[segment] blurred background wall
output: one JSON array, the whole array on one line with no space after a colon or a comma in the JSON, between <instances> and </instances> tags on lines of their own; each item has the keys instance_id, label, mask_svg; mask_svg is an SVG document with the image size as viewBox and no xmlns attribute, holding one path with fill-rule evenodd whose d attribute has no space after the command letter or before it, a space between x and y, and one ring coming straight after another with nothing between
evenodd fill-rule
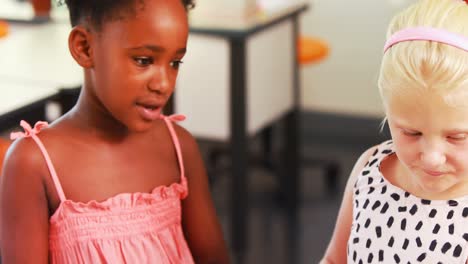
<instances>
[{"instance_id":1,"label":"blurred background wall","mask_svg":"<svg viewBox=\"0 0 468 264\"><path fill-rule=\"evenodd\" d=\"M342 0L310 0L310 10L301 16L301 30L303 34L320 37L329 42L330 48L330 56L319 64L303 67L301 80L302 84L302 107L307 111L330 112L345 115L352 115L382 118L383 113L377 87L376 85L387 25L392 15L403 7L415 0L385 0L381 1L365 0L346 1Z\"/></svg>"}]
</instances>

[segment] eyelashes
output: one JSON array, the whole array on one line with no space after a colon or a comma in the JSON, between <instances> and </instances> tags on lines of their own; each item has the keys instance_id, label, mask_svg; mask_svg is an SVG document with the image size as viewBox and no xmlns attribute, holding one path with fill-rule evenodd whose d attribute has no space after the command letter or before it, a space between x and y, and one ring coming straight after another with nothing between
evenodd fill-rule
<instances>
[{"instance_id":1,"label":"eyelashes","mask_svg":"<svg viewBox=\"0 0 468 264\"><path fill-rule=\"evenodd\" d=\"M173 67L175 69L179 69L180 65L184 62L181 60L174 60L176 61L172 61L170 64L172 68Z\"/></svg>"},{"instance_id":2,"label":"eyelashes","mask_svg":"<svg viewBox=\"0 0 468 264\"><path fill-rule=\"evenodd\" d=\"M154 62L153 58L149 57L134 57L133 60L138 64L136 65L143 66L147 66L153 64Z\"/></svg>"},{"instance_id":3,"label":"eyelashes","mask_svg":"<svg viewBox=\"0 0 468 264\"><path fill-rule=\"evenodd\" d=\"M446 136L447 139L450 140L459 142L463 141L467 139L467 134L463 133L458 133L460 134L455 134ZM423 135L423 133L416 131L414 131L402 129L401 132L404 136L410 137L413 138L417 138Z\"/></svg>"},{"instance_id":4,"label":"eyelashes","mask_svg":"<svg viewBox=\"0 0 468 264\"><path fill-rule=\"evenodd\" d=\"M151 57L134 57L133 59L136 64L141 67L146 67L151 65L154 64L154 59ZM184 62L181 60L173 60L175 61L171 61L169 65L174 69L179 69L180 65Z\"/></svg>"}]
</instances>

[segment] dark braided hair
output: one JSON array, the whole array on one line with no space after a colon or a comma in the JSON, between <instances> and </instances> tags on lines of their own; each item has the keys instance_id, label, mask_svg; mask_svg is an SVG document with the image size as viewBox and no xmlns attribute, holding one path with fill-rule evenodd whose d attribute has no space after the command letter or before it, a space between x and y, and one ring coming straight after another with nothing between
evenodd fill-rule
<instances>
[{"instance_id":1,"label":"dark braided hair","mask_svg":"<svg viewBox=\"0 0 468 264\"><path fill-rule=\"evenodd\" d=\"M92 25L99 29L103 22L107 20L120 19L125 15L134 15L140 6L143 8L145 0L73 0L58 0L59 5L66 4L69 10L70 20L72 26L76 26L84 19L89 19ZM182 3L187 11L191 9L195 6L195 0L181 0Z\"/></svg>"}]
</instances>

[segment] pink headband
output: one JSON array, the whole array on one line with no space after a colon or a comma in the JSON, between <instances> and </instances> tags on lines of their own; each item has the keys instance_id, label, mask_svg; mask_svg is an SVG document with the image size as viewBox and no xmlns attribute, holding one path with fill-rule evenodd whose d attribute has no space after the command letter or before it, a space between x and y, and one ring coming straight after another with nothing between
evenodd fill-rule
<instances>
[{"instance_id":1,"label":"pink headband","mask_svg":"<svg viewBox=\"0 0 468 264\"><path fill-rule=\"evenodd\" d=\"M385 44L384 49L384 53L392 46L400 42L417 40L428 41L433 41L443 43L463 50L468 52L468 37L441 29L428 27L417 27L413 28L408 28L398 31L391 36Z\"/></svg>"}]
</instances>

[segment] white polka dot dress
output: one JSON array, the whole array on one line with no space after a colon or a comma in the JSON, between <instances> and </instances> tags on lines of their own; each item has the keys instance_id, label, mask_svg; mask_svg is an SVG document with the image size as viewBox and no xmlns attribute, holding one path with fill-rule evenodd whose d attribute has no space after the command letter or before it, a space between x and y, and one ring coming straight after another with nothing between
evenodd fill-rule
<instances>
[{"instance_id":1,"label":"white polka dot dress","mask_svg":"<svg viewBox=\"0 0 468 264\"><path fill-rule=\"evenodd\" d=\"M369 263L421 263L466 264L468 259L468 196L450 200L427 200L419 198L393 185L384 178L380 171L380 163L386 157L394 153L391 140L380 144L360 173L354 187L353 210L353 221L347 251L347 262L360 264Z\"/></svg>"}]
</instances>

